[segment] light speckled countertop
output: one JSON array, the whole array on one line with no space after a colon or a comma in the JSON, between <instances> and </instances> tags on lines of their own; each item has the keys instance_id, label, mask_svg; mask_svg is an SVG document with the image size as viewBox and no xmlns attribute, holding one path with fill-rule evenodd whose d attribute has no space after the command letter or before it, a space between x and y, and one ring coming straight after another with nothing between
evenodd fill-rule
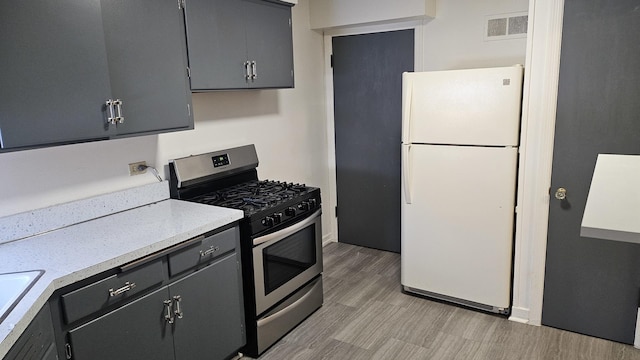
<instances>
[{"instance_id":1,"label":"light speckled countertop","mask_svg":"<svg viewBox=\"0 0 640 360\"><path fill-rule=\"evenodd\" d=\"M0 359L4 356L33 319L55 290L78 281L153 253L233 222L242 218L243 211L168 199L120 212L12 242L0 244L0 273L36 270L45 270L45 272L0 325Z\"/></svg>"}]
</instances>

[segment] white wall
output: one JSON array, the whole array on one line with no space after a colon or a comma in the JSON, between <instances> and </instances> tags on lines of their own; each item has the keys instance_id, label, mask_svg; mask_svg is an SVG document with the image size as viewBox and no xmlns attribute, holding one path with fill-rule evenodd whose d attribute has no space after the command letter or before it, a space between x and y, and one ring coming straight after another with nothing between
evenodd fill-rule
<instances>
[{"instance_id":1,"label":"white wall","mask_svg":"<svg viewBox=\"0 0 640 360\"><path fill-rule=\"evenodd\" d=\"M310 5L311 29L326 29L357 24L390 23L389 22L430 17L435 16L436 0L413 0L391 1L363 0L311 0Z\"/></svg>"},{"instance_id":2,"label":"white wall","mask_svg":"<svg viewBox=\"0 0 640 360\"><path fill-rule=\"evenodd\" d=\"M526 38L484 41L486 17L492 15L524 12L528 11L528 0L437 0L436 18L428 22L423 27L423 70L444 70L480 67L507 66L515 64L524 64L526 48Z\"/></svg>"},{"instance_id":3,"label":"white wall","mask_svg":"<svg viewBox=\"0 0 640 360\"><path fill-rule=\"evenodd\" d=\"M308 0L301 0L293 9L293 30L296 89L206 93L193 95L195 130L127 139L106 141L0 154L0 217L60 203L132 187L156 181L151 174L129 177L127 163L143 160L157 167L162 174L167 161L172 158L205 152L255 142L260 160L259 177L305 183L327 189L328 179L326 168L327 159L323 70L322 36L309 30Z\"/></svg>"}]
</instances>

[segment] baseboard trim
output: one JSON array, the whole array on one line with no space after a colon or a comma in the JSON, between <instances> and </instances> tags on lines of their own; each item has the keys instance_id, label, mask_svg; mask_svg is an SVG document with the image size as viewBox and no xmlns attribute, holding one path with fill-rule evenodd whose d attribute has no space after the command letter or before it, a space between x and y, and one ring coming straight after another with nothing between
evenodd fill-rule
<instances>
[{"instance_id":1,"label":"baseboard trim","mask_svg":"<svg viewBox=\"0 0 640 360\"><path fill-rule=\"evenodd\" d=\"M323 236L322 243L323 248L325 246L326 246L331 243L337 242L336 240L332 238L331 234L330 234Z\"/></svg>"},{"instance_id":2,"label":"baseboard trim","mask_svg":"<svg viewBox=\"0 0 640 360\"><path fill-rule=\"evenodd\" d=\"M512 321L525 324L530 324L529 319L530 314L530 310L526 308L514 307L513 306L511 310L511 314L508 320Z\"/></svg>"}]
</instances>

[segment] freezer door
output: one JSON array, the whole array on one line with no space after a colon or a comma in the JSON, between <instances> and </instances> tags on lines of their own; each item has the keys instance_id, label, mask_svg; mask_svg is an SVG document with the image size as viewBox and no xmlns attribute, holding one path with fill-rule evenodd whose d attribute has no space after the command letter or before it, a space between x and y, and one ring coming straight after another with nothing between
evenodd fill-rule
<instances>
[{"instance_id":1,"label":"freezer door","mask_svg":"<svg viewBox=\"0 0 640 360\"><path fill-rule=\"evenodd\" d=\"M409 204L405 195L402 200L401 251L401 283L405 286L455 298L501 308L508 308L510 304L510 295L512 263L513 228L514 224L517 148L501 148L425 145L413 145L404 149L403 156L408 157L403 163L403 173L411 177L403 182L405 194L411 194Z\"/></svg>"},{"instance_id":2,"label":"freezer door","mask_svg":"<svg viewBox=\"0 0 640 360\"><path fill-rule=\"evenodd\" d=\"M521 111L523 71L522 65L508 67L430 72L403 73L403 143L478 145L518 146Z\"/></svg>"}]
</instances>

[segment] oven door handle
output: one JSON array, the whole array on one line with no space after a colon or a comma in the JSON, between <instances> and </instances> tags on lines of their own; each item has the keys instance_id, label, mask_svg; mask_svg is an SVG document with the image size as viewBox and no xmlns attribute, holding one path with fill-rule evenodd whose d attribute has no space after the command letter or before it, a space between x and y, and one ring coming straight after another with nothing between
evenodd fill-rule
<instances>
[{"instance_id":1,"label":"oven door handle","mask_svg":"<svg viewBox=\"0 0 640 360\"><path fill-rule=\"evenodd\" d=\"M315 213L306 219L286 228L273 233L268 234L254 239L252 244L255 246L268 242L274 239L279 239L284 238L295 233L300 230L315 222L316 218L321 215L321 209L318 209Z\"/></svg>"}]
</instances>

